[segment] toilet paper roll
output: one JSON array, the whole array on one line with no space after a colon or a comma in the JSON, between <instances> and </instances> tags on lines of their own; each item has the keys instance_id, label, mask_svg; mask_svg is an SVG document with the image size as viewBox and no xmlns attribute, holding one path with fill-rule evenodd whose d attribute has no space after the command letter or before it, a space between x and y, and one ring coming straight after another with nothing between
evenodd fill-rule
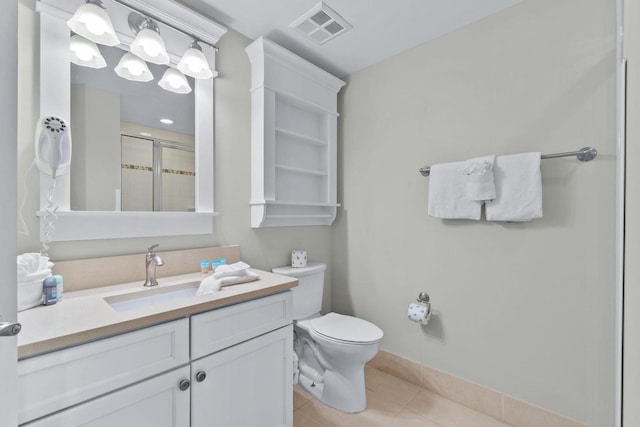
<instances>
[{"instance_id":1,"label":"toilet paper roll","mask_svg":"<svg viewBox=\"0 0 640 427\"><path fill-rule=\"evenodd\" d=\"M427 305L418 303L413 303L409 305L407 315L408 319L421 324L426 325L429 321L431 313L430 309Z\"/></svg>"},{"instance_id":2,"label":"toilet paper roll","mask_svg":"<svg viewBox=\"0 0 640 427\"><path fill-rule=\"evenodd\" d=\"M292 267L296 268L300 268L308 266L307 265L307 255L306 251L302 250L293 250L291 254L291 263Z\"/></svg>"}]
</instances>

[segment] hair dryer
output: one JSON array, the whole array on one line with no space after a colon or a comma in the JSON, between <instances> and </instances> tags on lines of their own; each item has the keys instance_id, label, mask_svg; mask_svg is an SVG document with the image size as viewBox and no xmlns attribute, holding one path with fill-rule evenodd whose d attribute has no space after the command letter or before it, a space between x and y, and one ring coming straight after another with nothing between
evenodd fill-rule
<instances>
[{"instance_id":1,"label":"hair dryer","mask_svg":"<svg viewBox=\"0 0 640 427\"><path fill-rule=\"evenodd\" d=\"M67 172L71 161L71 137L69 129L64 120L57 117L49 116L41 119L38 124L38 128L36 132L36 163L39 169L44 173L50 175L55 180L56 176Z\"/></svg>"}]
</instances>

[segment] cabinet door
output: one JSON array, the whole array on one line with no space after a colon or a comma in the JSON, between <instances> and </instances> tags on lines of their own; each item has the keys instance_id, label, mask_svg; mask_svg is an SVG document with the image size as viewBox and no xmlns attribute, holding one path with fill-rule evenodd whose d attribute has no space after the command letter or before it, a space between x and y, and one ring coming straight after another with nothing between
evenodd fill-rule
<instances>
[{"instance_id":1,"label":"cabinet door","mask_svg":"<svg viewBox=\"0 0 640 427\"><path fill-rule=\"evenodd\" d=\"M127 426L144 427L190 427L190 393L188 388L183 391L179 389L181 381L188 380L190 373L189 365L90 401L22 426L35 427L123 427Z\"/></svg>"},{"instance_id":2,"label":"cabinet door","mask_svg":"<svg viewBox=\"0 0 640 427\"><path fill-rule=\"evenodd\" d=\"M163 324L112 337L20 361L18 365L18 423L22 424L111 392L189 363L189 319L181 319Z\"/></svg>"},{"instance_id":3,"label":"cabinet door","mask_svg":"<svg viewBox=\"0 0 640 427\"><path fill-rule=\"evenodd\" d=\"M196 361L192 362L192 420L191 427L292 427L292 341L293 327L289 325L282 328L234 346Z\"/></svg>"}]
</instances>

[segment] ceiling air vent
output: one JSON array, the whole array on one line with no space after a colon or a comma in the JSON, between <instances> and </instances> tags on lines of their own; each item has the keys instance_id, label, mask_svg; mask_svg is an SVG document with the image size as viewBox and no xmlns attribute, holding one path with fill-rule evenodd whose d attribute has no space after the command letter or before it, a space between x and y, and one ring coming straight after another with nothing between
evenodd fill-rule
<instances>
[{"instance_id":1,"label":"ceiling air vent","mask_svg":"<svg viewBox=\"0 0 640 427\"><path fill-rule=\"evenodd\" d=\"M294 28L302 32L309 38L319 44L323 44L352 28L352 26L347 22L336 12L327 5L322 2L320 2L310 10L290 24L289 27Z\"/></svg>"}]
</instances>

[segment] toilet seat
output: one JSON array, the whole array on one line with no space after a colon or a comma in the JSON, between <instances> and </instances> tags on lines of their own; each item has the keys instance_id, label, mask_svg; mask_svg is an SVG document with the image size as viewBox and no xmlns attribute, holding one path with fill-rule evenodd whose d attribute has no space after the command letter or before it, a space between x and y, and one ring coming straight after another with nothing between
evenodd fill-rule
<instances>
[{"instance_id":1,"label":"toilet seat","mask_svg":"<svg viewBox=\"0 0 640 427\"><path fill-rule=\"evenodd\" d=\"M379 342L383 336L382 330L375 325L365 320L351 316L343 315L331 312L323 316L311 319L304 322L311 330L321 337L334 342L355 345L369 344Z\"/></svg>"}]
</instances>

